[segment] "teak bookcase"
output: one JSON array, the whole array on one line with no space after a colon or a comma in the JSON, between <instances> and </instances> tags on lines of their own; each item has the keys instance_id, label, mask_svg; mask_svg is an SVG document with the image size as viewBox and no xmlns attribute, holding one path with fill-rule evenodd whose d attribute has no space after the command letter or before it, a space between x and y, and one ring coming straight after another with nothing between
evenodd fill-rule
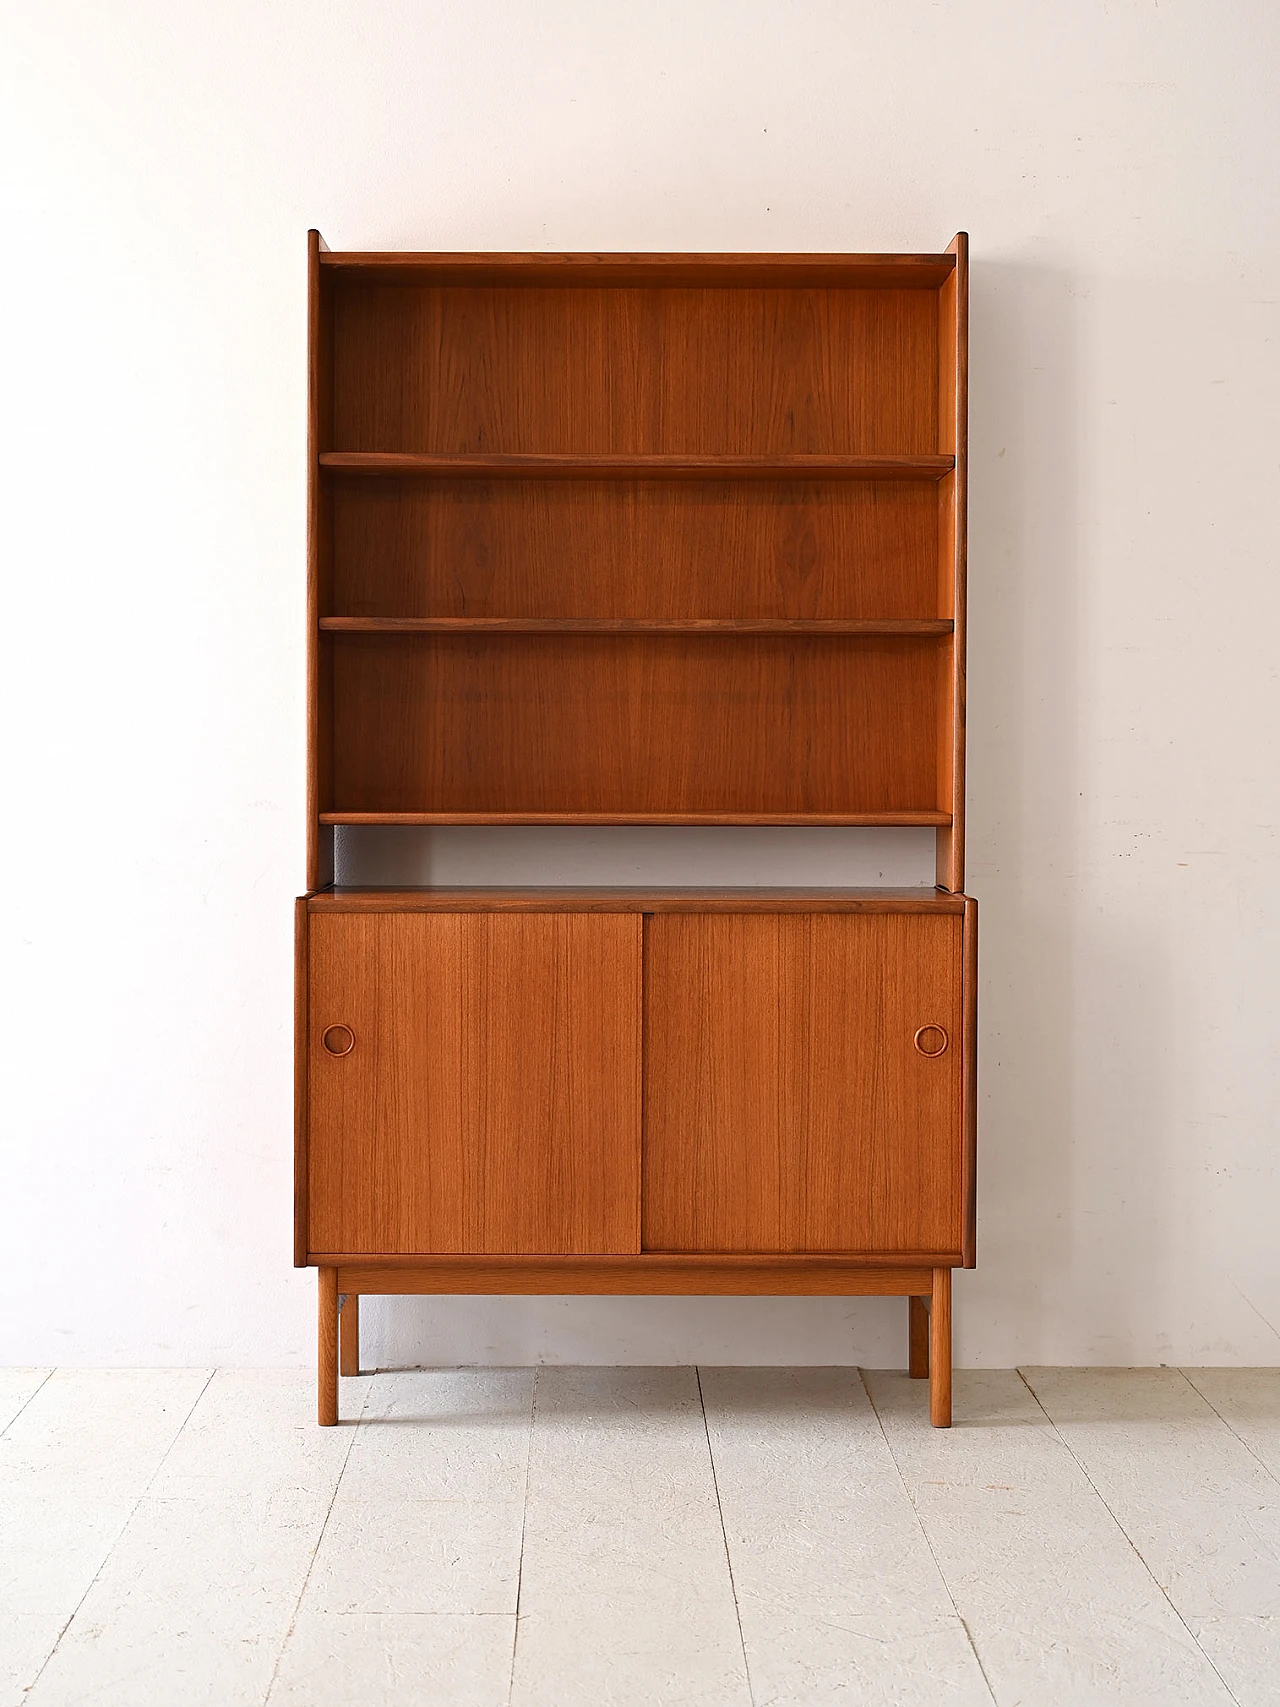
<instances>
[{"instance_id":1,"label":"teak bookcase","mask_svg":"<svg viewBox=\"0 0 1280 1707\"><path fill-rule=\"evenodd\" d=\"M319 1420L338 1420L338 1373L358 1368L358 1297L369 1293L897 1294L908 1297L910 1370L930 1377L932 1421L950 1422L950 1271L974 1263L976 904L963 895L967 238L933 255L465 255L332 253L310 233L308 894L297 904L296 1263L319 1268ZM922 825L937 833L937 890L350 890L333 886L334 825L607 824Z\"/></svg>"}]
</instances>

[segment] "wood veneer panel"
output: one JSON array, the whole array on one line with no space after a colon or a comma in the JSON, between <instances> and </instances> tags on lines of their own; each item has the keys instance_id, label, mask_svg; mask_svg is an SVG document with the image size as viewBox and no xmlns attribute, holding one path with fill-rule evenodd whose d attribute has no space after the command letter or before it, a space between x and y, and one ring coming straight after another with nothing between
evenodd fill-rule
<instances>
[{"instance_id":1,"label":"wood veneer panel","mask_svg":"<svg viewBox=\"0 0 1280 1707\"><path fill-rule=\"evenodd\" d=\"M856 288L937 289L956 267L953 252L941 254L820 254L557 253L325 252L321 265L334 276L386 284L612 285L683 285L687 286L798 285Z\"/></svg>"},{"instance_id":2,"label":"wood veneer panel","mask_svg":"<svg viewBox=\"0 0 1280 1707\"><path fill-rule=\"evenodd\" d=\"M333 331L331 294L322 281L320 267L326 245L317 230L308 232L308 349L307 428L308 460L307 519L307 888L315 888L333 880L333 830L322 823L320 815L332 806L332 683L330 646L317 632L318 616L332 606L333 526L330 485L319 473L318 460L333 442Z\"/></svg>"},{"instance_id":3,"label":"wood veneer panel","mask_svg":"<svg viewBox=\"0 0 1280 1707\"><path fill-rule=\"evenodd\" d=\"M338 1421L338 1349L337 1345L339 1306L338 1278L337 1269L332 1266L320 1266L317 1278L317 1317L318 1339L317 1374L317 1419L320 1426L335 1426Z\"/></svg>"},{"instance_id":4,"label":"wood veneer panel","mask_svg":"<svg viewBox=\"0 0 1280 1707\"><path fill-rule=\"evenodd\" d=\"M759 824L764 825L938 827L949 822L947 815L932 809L925 811L894 809L877 812L787 813L774 810L755 812L726 811L706 813L670 811L656 813L563 811L557 812L518 811L469 813L452 810L437 812L370 812L344 811L326 815L322 821L333 824L428 827L450 825L678 825L721 826Z\"/></svg>"},{"instance_id":5,"label":"wood veneer panel","mask_svg":"<svg viewBox=\"0 0 1280 1707\"><path fill-rule=\"evenodd\" d=\"M950 245L956 267L938 293L939 339L939 449L955 455L955 469L939 486L939 614L954 616L954 638L944 655L947 668L940 698L938 800L952 821L937 837L937 882L956 892L964 888L965 857L967 610L967 448L969 275L967 234L959 233Z\"/></svg>"},{"instance_id":6,"label":"wood veneer panel","mask_svg":"<svg viewBox=\"0 0 1280 1707\"><path fill-rule=\"evenodd\" d=\"M976 1267L977 1082L978 909L976 900L966 896L964 900L963 929L963 955L964 1045L962 1057L963 1143L963 1195L965 1218L962 1246L963 1267Z\"/></svg>"},{"instance_id":7,"label":"wood veneer panel","mask_svg":"<svg viewBox=\"0 0 1280 1707\"><path fill-rule=\"evenodd\" d=\"M294 1239L294 1266L306 1266L309 1238L307 1188L308 1169L307 1154L307 1066L308 1044L308 897L295 899L294 918Z\"/></svg>"},{"instance_id":8,"label":"wood veneer panel","mask_svg":"<svg viewBox=\"0 0 1280 1707\"><path fill-rule=\"evenodd\" d=\"M334 636L335 810L341 812L672 815L893 812L934 810L938 676L935 641L908 639L550 635Z\"/></svg>"},{"instance_id":9,"label":"wood veneer panel","mask_svg":"<svg viewBox=\"0 0 1280 1707\"><path fill-rule=\"evenodd\" d=\"M710 636L739 634L862 635L939 637L952 633L952 623L947 619L850 618L828 619L679 619L577 618L331 617L319 619L321 631L353 633L499 633L561 633L702 634Z\"/></svg>"},{"instance_id":10,"label":"wood veneer panel","mask_svg":"<svg viewBox=\"0 0 1280 1707\"><path fill-rule=\"evenodd\" d=\"M938 295L929 291L790 288L624 288L372 285L346 280L335 289L335 447L353 451L466 453L739 454L936 454L937 450Z\"/></svg>"},{"instance_id":11,"label":"wood veneer panel","mask_svg":"<svg viewBox=\"0 0 1280 1707\"><path fill-rule=\"evenodd\" d=\"M419 914L315 914L310 918L309 1201L310 1249L349 1252L635 1252L639 1228L641 921L636 915ZM355 1041L348 1055L330 1055L323 1041L328 1027L348 1027Z\"/></svg>"},{"instance_id":12,"label":"wood veneer panel","mask_svg":"<svg viewBox=\"0 0 1280 1707\"><path fill-rule=\"evenodd\" d=\"M761 456L729 454L657 454L520 453L516 454L367 452L349 451L322 452L319 459L321 469L337 475L376 477L519 479L523 478L632 480L636 479L865 480L939 480L955 468L952 455L870 455L782 454Z\"/></svg>"},{"instance_id":13,"label":"wood veneer panel","mask_svg":"<svg viewBox=\"0 0 1280 1707\"><path fill-rule=\"evenodd\" d=\"M553 886L522 888L496 887L380 889L333 888L308 897L303 904L311 912L493 911L692 912L918 913L961 916L972 903L962 896L922 888L720 887L680 887L632 889L609 886L570 888Z\"/></svg>"},{"instance_id":14,"label":"wood veneer panel","mask_svg":"<svg viewBox=\"0 0 1280 1707\"><path fill-rule=\"evenodd\" d=\"M439 1259L413 1262L338 1261L339 1286L347 1293L382 1295L459 1294L534 1295L756 1295L909 1296L930 1289L933 1265L858 1263L806 1258L705 1257L645 1253L634 1257Z\"/></svg>"},{"instance_id":15,"label":"wood veneer panel","mask_svg":"<svg viewBox=\"0 0 1280 1707\"><path fill-rule=\"evenodd\" d=\"M937 618L938 612L937 482L399 480L337 480L332 493L335 557L331 614L352 616L672 620L746 619Z\"/></svg>"},{"instance_id":16,"label":"wood veneer panel","mask_svg":"<svg viewBox=\"0 0 1280 1707\"><path fill-rule=\"evenodd\" d=\"M659 915L646 920L645 1105L643 1242L646 1250L793 1252L959 1249L963 1233L961 920L953 916L729 915ZM914 1045L919 1027L943 1026L950 1040L944 1054L929 1060Z\"/></svg>"}]
</instances>

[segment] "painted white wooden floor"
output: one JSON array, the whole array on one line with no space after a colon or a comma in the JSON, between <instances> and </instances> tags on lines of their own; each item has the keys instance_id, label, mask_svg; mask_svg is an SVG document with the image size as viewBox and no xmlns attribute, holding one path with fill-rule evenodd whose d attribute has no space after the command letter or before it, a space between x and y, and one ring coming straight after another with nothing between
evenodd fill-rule
<instances>
[{"instance_id":1,"label":"painted white wooden floor","mask_svg":"<svg viewBox=\"0 0 1280 1707\"><path fill-rule=\"evenodd\" d=\"M957 1375L955 1428L928 1428L925 1386L901 1375L841 1370L546 1369L392 1373L341 1383L346 1427L314 1427L312 1381L297 1371L0 1371L0 1707L109 1702L126 1707L431 1707L616 1707L999 1703L1003 1707L1280 1703L1280 1370L1004 1371Z\"/></svg>"}]
</instances>

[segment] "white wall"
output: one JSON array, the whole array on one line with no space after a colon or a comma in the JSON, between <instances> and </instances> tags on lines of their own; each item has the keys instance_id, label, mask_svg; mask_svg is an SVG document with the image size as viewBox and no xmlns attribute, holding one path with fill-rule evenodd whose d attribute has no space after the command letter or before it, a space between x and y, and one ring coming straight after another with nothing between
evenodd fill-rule
<instances>
[{"instance_id":1,"label":"white wall","mask_svg":"<svg viewBox=\"0 0 1280 1707\"><path fill-rule=\"evenodd\" d=\"M1280 130L1275 99L1280 20L1268 0L1028 3L537 0L515 3L9 0L0 75L3 212L4 753L5 1248L0 1361L302 1361L312 1355L312 1277L290 1269L291 900L303 877L304 230L315 223L335 248L938 249L965 226L973 242L970 887L983 903L980 1265L956 1286L961 1361L1275 1361L1280 1334L1276 1199L1280 578ZM368 1312L379 1360L901 1361L902 1305L883 1301L401 1301ZM522 844L534 863L716 863L715 843L658 846L627 832L574 845ZM765 875L845 869L848 844L762 840L733 858ZM860 857L913 861L912 847L886 844Z\"/></svg>"}]
</instances>

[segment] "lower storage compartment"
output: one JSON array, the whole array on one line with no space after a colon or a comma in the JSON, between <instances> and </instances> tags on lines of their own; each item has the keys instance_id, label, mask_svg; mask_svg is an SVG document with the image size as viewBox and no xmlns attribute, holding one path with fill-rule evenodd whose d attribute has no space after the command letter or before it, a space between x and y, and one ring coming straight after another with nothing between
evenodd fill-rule
<instances>
[{"instance_id":1,"label":"lower storage compartment","mask_svg":"<svg viewBox=\"0 0 1280 1707\"><path fill-rule=\"evenodd\" d=\"M756 1260L861 1262L922 1271L972 1262L973 902L935 893L833 891L780 903L772 892L634 892L584 891L556 906L551 893L494 890L314 896L301 910L298 1260L334 1266L369 1259L524 1259L514 1290L545 1290L529 1263L613 1258L580 1284L643 1291L650 1257L654 1290L681 1290L688 1282L823 1290L835 1283L785 1267L756 1274Z\"/></svg>"}]
</instances>

